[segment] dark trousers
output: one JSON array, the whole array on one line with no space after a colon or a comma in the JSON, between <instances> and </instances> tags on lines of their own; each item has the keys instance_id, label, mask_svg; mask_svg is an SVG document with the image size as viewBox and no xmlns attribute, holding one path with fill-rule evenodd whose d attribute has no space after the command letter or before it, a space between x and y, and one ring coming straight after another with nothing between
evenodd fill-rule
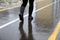
<instances>
[{"instance_id":1,"label":"dark trousers","mask_svg":"<svg viewBox=\"0 0 60 40\"><path fill-rule=\"evenodd\" d=\"M23 16L25 8L28 2L28 0L22 0L23 2L20 8L20 14ZM33 7L34 0L29 0L29 16L31 16L32 15Z\"/></svg>"}]
</instances>

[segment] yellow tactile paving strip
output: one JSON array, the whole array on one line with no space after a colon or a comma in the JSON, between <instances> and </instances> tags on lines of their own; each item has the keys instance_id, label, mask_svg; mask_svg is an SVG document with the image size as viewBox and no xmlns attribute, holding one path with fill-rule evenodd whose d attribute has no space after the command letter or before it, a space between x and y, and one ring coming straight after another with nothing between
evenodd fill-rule
<instances>
[{"instance_id":1,"label":"yellow tactile paving strip","mask_svg":"<svg viewBox=\"0 0 60 40\"><path fill-rule=\"evenodd\" d=\"M48 40L56 40L57 37L60 30L60 20L57 24L57 25L50 37L49 36Z\"/></svg>"},{"instance_id":2,"label":"yellow tactile paving strip","mask_svg":"<svg viewBox=\"0 0 60 40\"><path fill-rule=\"evenodd\" d=\"M48 6L50 7L47 7L44 9L37 12L37 23L39 23L41 25L49 26L49 28L52 24L52 6ZM45 0L41 2L38 2L37 5L37 9L38 9L47 5L53 2L50 0Z\"/></svg>"},{"instance_id":3,"label":"yellow tactile paving strip","mask_svg":"<svg viewBox=\"0 0 60 40\"><path fill-rule=\"evenodd\" d=\"M50 27L52 24L52 13L51 6L48 7L42 10L37 12L38 13L37 16L37 23L41 24L39 25L44 25L48 27ZM49 10L48 11L48 9L49 9Z\"/></svg>"},{"instance_id":4,"label":"yellow tactile paving strip","mask_svg":"<svg viewBox=\"0 0 60 40\"><path fill-rule=\"evenodd\" d=\"M8 7L0 9L0 13L1 12L11 9L18 7L19 7L19 5L17 6Z\"/></svg>"},{"instance_id":5,"label":"yellow tactile paving strip","mask_svg":"<svg viewBox=\"0 0 60 40\"><path fill-rule=\"evenodd\" d=\"M0 12L4 12L3 11L15 8L20 7L22 2L20 1L19 5L18 3L15 5L9 7L5 7L0 9Z\"/></svg>"},{"instance_id":6,"label":"yellow tactile paving strip","mask_svg":"<svg viewBox=\"0 0 60 40\"><path fill-rule=\"evenodd\" d=\"M51 3L53 1L51 0L39 0L41 1L38 0L37 3L37 7L38 5L37 9L47 5Z\"/></svg>"}]
</instances>

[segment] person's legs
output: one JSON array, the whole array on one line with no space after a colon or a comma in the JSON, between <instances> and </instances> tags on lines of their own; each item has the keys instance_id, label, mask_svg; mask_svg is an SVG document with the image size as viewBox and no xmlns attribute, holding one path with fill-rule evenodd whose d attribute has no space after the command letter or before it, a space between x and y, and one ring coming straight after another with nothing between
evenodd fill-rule
<instances>
[{"instance_id":1,"label":"person's legs","mask_svg":"<svg viewBox=\"0 0 60 40\"><path fill-rule=\"evenodd\" d=\"M32 4L34 4L34 0L29 0L29 19L33 19L32 14L34 5Z\"/></svg>"},{"instance_id":2,"label":"person's legs","mask_svg":"<svg viewBox=\"0 0 60 40\"><path fill-rule=\"evenodd\" d=\"M28 0L22 0L23 2L23 3L20 8L20 15L19 13L20 20L24 21L23 20L23 16L25 8L27 4Z\"/></svg>"}]
</instances>

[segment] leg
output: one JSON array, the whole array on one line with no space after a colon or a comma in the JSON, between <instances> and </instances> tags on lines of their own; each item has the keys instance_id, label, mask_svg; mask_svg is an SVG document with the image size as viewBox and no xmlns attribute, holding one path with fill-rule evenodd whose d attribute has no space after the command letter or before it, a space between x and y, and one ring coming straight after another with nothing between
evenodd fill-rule
<instances>
[{"instance_id":1,"label":"leg","mask_svg":"<svg viewBox=\"0 0 60 40\"><path fill-rule=\"evenodd\" d=\"M25 8L27 4L28 0L22 0L23 2L23 3L20 8L20 15L19 13L20 20L24 21L23 20L23 16Z\"/></svg>"},{"instance_id":2,"label":"leg","mask_svg":"<svg viewBox=\"0 0 60 40\"><path fill-rule=\"evenodd\" d=\"M29 0L29 19L30 19L34 18L32 16L33 8L34 4L33 6L34 0Z\"/></svg>"}]
</instances>

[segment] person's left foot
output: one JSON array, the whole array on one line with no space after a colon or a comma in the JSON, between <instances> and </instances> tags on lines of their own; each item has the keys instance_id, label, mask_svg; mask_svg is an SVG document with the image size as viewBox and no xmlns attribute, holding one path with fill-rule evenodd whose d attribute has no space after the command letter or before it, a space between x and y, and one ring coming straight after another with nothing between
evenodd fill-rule
<instances>
[{"instance_id":1,"label":"person's left foot","mask_svg":"<svg viewBox=\"0 0 60 40\"><path fill-rule=\"evenodd\" d=\"M23 16L19 14L19 18L23 23Z\"/></svg>"}]
</instances>

